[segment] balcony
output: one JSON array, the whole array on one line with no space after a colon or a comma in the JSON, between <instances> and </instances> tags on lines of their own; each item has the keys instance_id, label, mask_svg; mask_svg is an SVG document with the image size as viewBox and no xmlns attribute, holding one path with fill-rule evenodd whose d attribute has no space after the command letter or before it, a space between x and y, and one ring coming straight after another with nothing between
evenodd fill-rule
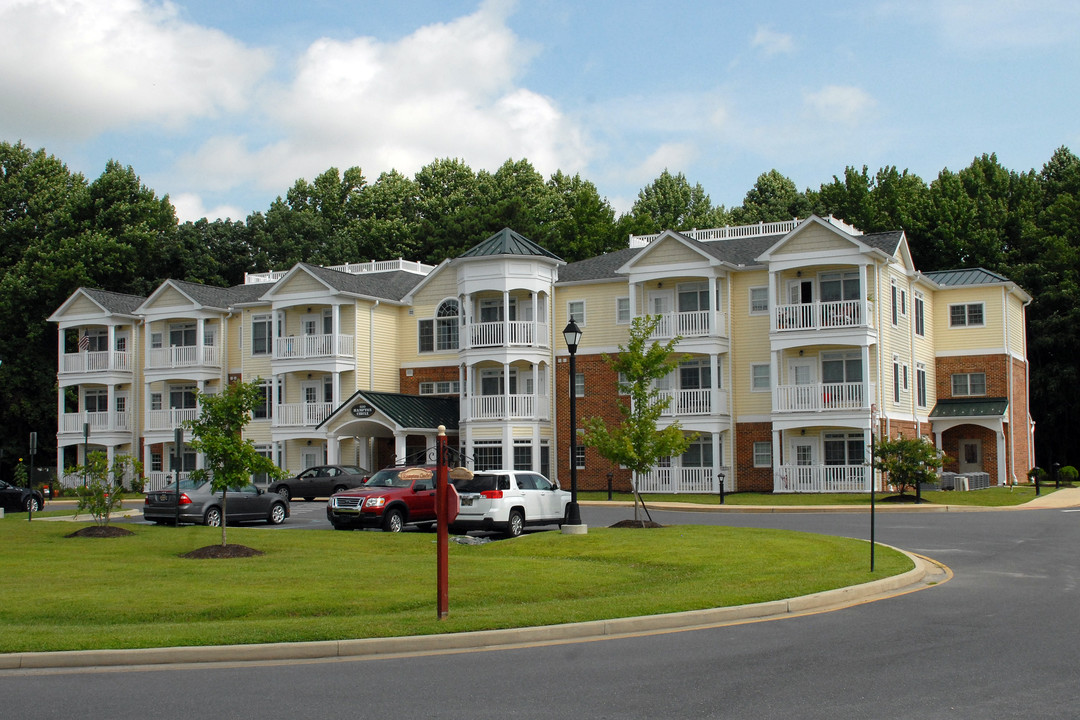
<instances>
[{"instance_id":1,"label":"balcony","mask_svg":"<svg viewBox=\"0 0 1080 720\"><path fill-rule=\"evenodd\" d=\"M659 317L658 325L649 338L653 340L668 340L680 335L683 339L700 337L723 336L726 332L726 313L715 311L704 310L704 311L670 312L659 315L649 315L645 317Z\"/></svg>"},{"instance_id":2,"label":"balcony","mask_svg":"<svg viewBox=\"0 0 1080 720\"><path fill-rule=\"evenodd\" d=\"M469 348L502 347L549 347L549 332L547 323L527 321L488 322L474 323L468 326Z\"/></svg>"},{"instance_id":3,"label":"balcony","mask_svg":"<svg viewBox=\"0 0 1080 720\"><path fill-rule=\"evenodd\" d=\"M183 427L185 422L195 420L200 412L198 408L182 409L150 410L147 416L147 431L158 431L173 430Z\"/></svg>"},{"instance_id":4,"label":"balcony","mask_svg":"<svg viewBox=\"0 0 1080 720\"><path fill-rule=\"evenodd\" d=\"M781 465L774 480L774 493L819 493L870 492L870 479L871 475L869 465Z\"/></svg>"},{"instance_id":5,"label":"balcony","mask_svg":"<svg viewBox=\"0 0 1080 720\"><path fill-rule=\"evenodd\" d=\"M872 316L872 303L862 300L836 301L782 305L776 306L774 318L774 331L796 331L869 327Z\"/></svg>"},{"instance_id":6,"label":"balcony","mask_svg":"<svg viewBox=\"0 0 1080 720\"><path fill-rule=\"evenodd\" d=\"M731 471L727 468L699 467L680 467L676 466L655 468L646 474L636 476L636 490L643 493L702 493L719 494L720 488L718 473L723 471L726 476L724 483L725 492L732 491Z\"/></svg>"},{"instance_id":7,"label":"balcony","mask_svg":"<svg viewBox=\"0 0 1080 720\"><path fill-rule=\"evenodd\" d=\"M467 406L471 415L464 420L544 420L549 419L549 404L547 396L542 396L523 394L506 395L474 396L470 398Z\"/></svg>"},{"instance_id":8,"label":"balcony","mask_svg":"<svg viewBox=\"0 0 1080 720\"><path fill-rule=\"evenodd\" d=\"M61 433L83 433L85 424L89 424L91 432L124 432L130 430L130 412L87 412L65 413L61 414Z\"/></svg>"},{"instance_id":9,"label":"balcony","mask_svg":"<svg viewBox=\"0 0 1080 720\"><path fill-rule=\"evenodd\" d=\"M151 471L146 474L146 483L144 487L144 493L156 492L162 490L167 486L172 484L176 478L176 473L172 472L158 471ZM181 481L189 479L190 472L180 472L179 477Z\"/></svg>"},{"instance_id":10,"label":"balcony","mask_svg":"<svg viewBox=\"0 0 1080 720\"><path fill-rule=\"evenodd\" d=\"M148 351L147 364L147 369L166 369L207 367L220 368L221 364L219 345L190 346L172 346L164 348L152 348Z\"/></svg>"},{"instance_id":11,"label":"balcony","mask_svg":"<svg viewBox=\"0 0 1080 720\"><path fill-rule=\"evenodd\" d=\"M663 390L659 391L658 398L662 400L666 398L670 400L667 407L662 413L663 417L690 415L708 415L714 412L719 412L727 405L723 400L726 395L726 391L715 391L709 387L702 389L689 389ZM714 402L714 392L717 396Z\"/></svg>"},{"instance_id":12,"label":"balcony","mask_svg":"<svg viewBox=\"0 0 1080 720\"><path fill-rule=\"evenodd\" d=\"M303 402L299 403L288 403L275 405L273 423L273 427L307 427L314 428L326 419L333 410L333 402L320 402L308 403Z\"/></svg>"},{"instance_id":13,"label":"balcony","mask_svg":"<svg viewBox=\"0 0 1080 720\"><path fill-rule=\"evenodd\" d=\"M128 351L105 351L66 353L61 357L60 374L93 373L102 373L112 371L128 371L132 370Z\"/></svg>"},{"instance_id":14,"label":"balcony","mask_svg":"<svg viewBox=\"0 0 1080 720\"><path fill-rule=\"evenodd\" d=\"M841 411L870 411L870 400L864 395L865 387L863 382L851 382L849 383L817 383L777 386L774 391L774 413ZM870 383L869 388L870 399L876 395L876 383Z\"/></svg>"},{"instance_id":15,"label":"balcony","mask_svg":"<svg viewBox=\"0 0 1080 720\"><path fill-rule=\"evenodd\" d=\"M353 357L355 353L355 343L353 335L333 334L306 335L276 338L274 342L274 360L280 360L341 357Z\"/></svg>"}]
</instances>

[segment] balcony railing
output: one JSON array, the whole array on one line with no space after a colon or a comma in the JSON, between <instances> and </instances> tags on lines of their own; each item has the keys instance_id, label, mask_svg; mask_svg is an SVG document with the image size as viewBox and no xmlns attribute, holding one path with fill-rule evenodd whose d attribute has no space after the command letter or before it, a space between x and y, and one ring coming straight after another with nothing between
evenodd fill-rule
<instances>
[{"instance_id":1,"label":"balcony railing","mask_svg":"<svg viewBox=\"0 0 1080 720\"><path fill-rule=\"evenodd\" d=\"M781 465L774 479L774 492L793 493L830 493L853 492L870 492L870 467L861 465Z\"/></svg>"},{"instance_id":2,"label":"balcony railing","mask_svg":"<svg viewBox=\"0 0 1080 720\"><path fill-rule=\"evenodd\" d=\"M146 483L144 487L144 493L156 492L162 490L168 485L172 484L175 480L176 473L172 472L152 471L147 473ZM179 475L180 480L186 480L189 476L189 472L180 472Z\"/></svg>"},{"instance_id":3,"label":"balcony railing","mask_svg":"<svg viewBox=\"0 0 1080 720\"><path fill-rule=\"evenodd\" d=\"M671 398L667 408L662 412L662 416L689 415L703 415L712 414L712 389L705 389L669 390L659 391L659 399Z\"/></svg>"},{"instance_id":4,"label":"balcony railing","mask_svg":"<svg viewBox=\"0 0 1080 720\"><path fill-rule=\"evenodd\" d=\"M117 371L131 371L128 351L117 351L102 351L71 353L65 353L62 357L60 367L61 374L68 373L79 373Z\"/></svg>"},{"instance_id":5,"label":"balcony railing","mask_svg":"<svg viewBox=\"0 0 1080 720\"><path fill-rule=\"evenodd\" d=\"M274 342L274 358L278 360L335 357L353 357L355 344L353 335L332 334L306 335L276 338Z\"/></svg>"},{"instance_id":6,"label":"balcony railing","mask_svg":"<svg viewBox=\"0 0 1080 720\"><path fill-rule=\"evenodd\" d=\"M853 327L868 327L872 316L872 304L862 300L836 301L782 305L776 306L774 330L782 331L792 331L826 329Z\"/></svg>"},{"instance_id":7,"label":"balcony railing","mask_svg":"<svg viewBox=\"0 0 1080 720\"><path fill-rule=\"evenodd\" d=\"M471 348L510 346L519 347L548 347L548 324L530 321L487 322L475 323L468 326L468 335Z\"/></svg>"},{"instance_id":8,"label":"balcony railing","mask_svg":"<svg viewBox=\"0 0 1080 720\"><path fill-rule=\"evenodd\" d=\"M205 367L212 367L219 368L221 364L219 347L215 345L203 345L200 352L200 346L194 345L190 346L174 346L162 348L151 348L148 352L147 369L159 369Z\"/></svg>"},{"instance_id":9,"label":"balcony railing","mask_svg":"<svg viewBox=\"0 0 1080 720\"><path fill-rule=\"evenodd\" d=\"M702 311L672 312L659 315L658 325L651 335L651 339L656 340L670 339L679 336L686 338L716 336L724 335L726 328L726 313L704 310Z\"/></svg>"},{"instance_id":10,"label":"balcony railing","mask_svg":"<svg viewBox=\"0 0 1080 720\"><path fill-rule=\"evenodd\" d=\"M184 421L194 421L200 412L198 408L190 408L188 409L179 409L149 410L147 418L147 430L174 430L183 426Z\"/></svg>"},{"instance_id":11,"label":"balcony railing","mask_svg":"<svg viewBox=\"0 0 1080 720\"><path fill-rule=\"evenodd\" d=\"M724 486L725 493L733 490L733 482L729 468L697 467L681 467L675 466L655 468L648 473L636 476L636 487L639 492L648 493L719 493L720 487L718 473L725 472Z\"/></svg>"},{"instance_id":12,"label":"balcony railing","mask_svg":"<svg viewBox=\"0 0 1080 720\"><path fill-rule=\"evenodd\" d=\"M130 411L123 412L87 412L63 413L61 417L61 432L68 433L83 433L84 425L88 423L92 432L117 431L130 431Z\"/></svg>"},{"instance_id":13,"label":"balcony railing","mask_svg":"<svg viewBox=\"0 0 1080 720\"><path fill-rule=\"evenodd\" d=\"M317 402L313 403L293 403L279 404L275 406L272 426L279 427L315 427L325 420L333 411L333 402Z\"/></svg>"},{"instance_id":14,"label":"balcony railing","mask_svg":"<svg viewBox=\"0 0 1080 720\"><path fill-rule=\"evenodd\" d=\"M476 420L536 420L549 419L549 408L548 397L525 394L508 395L472 396L469 400L469 410L471 414L467 419Z\"/></svg>"},{"instance_id":15,"label":"balcony railing","mask_svg":"<svg viewBox=\"0 0 1080 720\"><path fill-rule=\"evenodd\" d=\"M864 394L864 384L860 382L848 383L818 383L776 386L774 393L774 412L806 412L870 410L870 401ZM869 398L876 396L876 384L872 382L869 386Z\"/></svg>"}]
</instances>

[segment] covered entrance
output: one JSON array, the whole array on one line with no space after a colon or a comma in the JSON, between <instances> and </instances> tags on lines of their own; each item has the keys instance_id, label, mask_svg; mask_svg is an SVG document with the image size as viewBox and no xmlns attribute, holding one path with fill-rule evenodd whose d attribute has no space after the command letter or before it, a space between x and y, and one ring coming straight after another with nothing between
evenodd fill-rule
<instances>
[{"instance_id":1,"label":"covered entrance","mask_svg":"<svg viewBox=\"0 0 1080 720\"><path fill-rule=\"evenodd\" d=\"M963 474L988 473L991 484L1004 485L1009 482L1008 471L1011 465L1006 439L1008 435L1007 426L1009 404L1007 398L991 398L973 399L939 399L929 416L937 447L949 458L943 470Z\"/></svg>"}]
</instances>

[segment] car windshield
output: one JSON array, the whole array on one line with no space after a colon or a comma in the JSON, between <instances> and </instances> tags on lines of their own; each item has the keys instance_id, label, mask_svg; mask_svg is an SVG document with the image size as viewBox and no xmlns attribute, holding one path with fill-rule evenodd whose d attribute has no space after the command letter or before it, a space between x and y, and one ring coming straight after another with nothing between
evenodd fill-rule
<instances>
[{"instance_id":1,"label":"car windshield","mask_svg":"<svg viewBox=\"0 0 1080 720\"><path fill-rule=\"evenodd\" d=\"M357 466L341 466L341 470L346 473L351 474L358 475L362 475L366 473L365 470Z\"/></svg>"},{"instance_id":2,"label":"car windshield","mask_svg":"<svg viewBox=\"0 0 1080 720\"><path fill-rule=\"evenodd\" d=\"M411 486L412 480L404 480L400 478L402 468L381 470L373 474L364 487L387 487L406 488Z\"/></svg>"},{"instance_id":3,"label":"car windshield","mask_svg":"<svg viewBox=\"0 0 1080 720\"><path fill-rule=\"evenodd\" d=\"M198 481L190 479L182 479L180 482L180 487L181 491L190 490L195 490L207 481ZM176 487L176 483L170 483L163 488L163 492L173 492Z\"/></svg>"},{"instance_id":4,"label":"car windshield","mask_svg":"<svg viewBox=\"0 0 1080 720\"><path fill-rule=\"evenodd\" d=\"M455 480L451 481L459 493L479 493L496 489L496 475L490 475L476 474L472 478Z\"/></svg>"}]
</instances>

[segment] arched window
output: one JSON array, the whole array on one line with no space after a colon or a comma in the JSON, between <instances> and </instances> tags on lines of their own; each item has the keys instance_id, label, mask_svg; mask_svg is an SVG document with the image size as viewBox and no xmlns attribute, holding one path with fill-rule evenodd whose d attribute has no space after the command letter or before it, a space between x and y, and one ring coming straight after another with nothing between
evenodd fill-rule
<instances>
[{"instance_id":1,"label":"arched window","mask_svg":"<svg viewBox=\"0 0 1080 720\"><path fill-rule=\"evenodd\" d=\"M458 322L459 312L459 307L457 299L449 299L442 302L439 306L436 313L436 351L456 350L459 346L459 326Z\"/></svg>"}]
</instances>

